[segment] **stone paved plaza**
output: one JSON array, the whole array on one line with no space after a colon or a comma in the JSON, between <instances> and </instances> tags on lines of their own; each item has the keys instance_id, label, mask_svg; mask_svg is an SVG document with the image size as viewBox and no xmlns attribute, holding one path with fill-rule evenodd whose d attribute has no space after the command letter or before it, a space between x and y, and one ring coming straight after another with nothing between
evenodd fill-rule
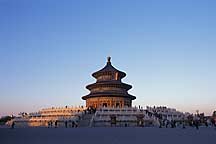
<instances>
[{"instance_id":1,"label":"stone paved plaza","mask_svg":"<svg viewBox=\"0 0 216 144\"><path fill-rule=\"evenodd\" d=\"M184 129L176 128L175 129L169 128L133 128L126 128L66 128L19 128L15 129L1 128L0 131L0 138L1 144L61 144L160 144L214 144L216 139L216 129L212 128L206 128L204 127L197 130L194 128L188 128Z\"/></svg>"}]
</instances>

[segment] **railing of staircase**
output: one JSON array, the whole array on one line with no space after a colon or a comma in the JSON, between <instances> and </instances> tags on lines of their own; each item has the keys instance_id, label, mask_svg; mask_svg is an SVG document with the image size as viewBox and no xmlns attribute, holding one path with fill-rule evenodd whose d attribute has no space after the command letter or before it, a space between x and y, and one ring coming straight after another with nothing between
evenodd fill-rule
<instances>
[{"instance_id":1,"label":"railing of staircase","mask_svg":"<svg viewBox=\"0 0 216 144\"><path fill-rule=\"evenodd\" d=\"M89 127L92 127L94 121L94 117L96 117L98 112L97 110L94 115L92 117L90 121Z\"/></svg>"}]
</instances>

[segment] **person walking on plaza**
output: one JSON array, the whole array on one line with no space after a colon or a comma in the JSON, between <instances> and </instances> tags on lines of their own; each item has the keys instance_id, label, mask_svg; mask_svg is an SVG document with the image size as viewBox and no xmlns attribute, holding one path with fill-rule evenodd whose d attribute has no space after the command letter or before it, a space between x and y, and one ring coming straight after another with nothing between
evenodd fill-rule
<instances>
[{"instance_id":1,"label":"person walking on plaza","mask_svg":"<svg viewBox=\"0 0 216 144\"><path fill-rule=\"evenodd\" d=\"M55 121L55 128L57 128L57 121Z\"/></svg>"},{"instance_id":2,"label":"person walking on plaza","mask_svg":"<svg viewBox=\"0 0 216 144\"><path fill-rule=\"evenodd\" d=\"M196 119L194 124L197 130L199 129L199 121L197 120Z\"/></svg>"},{"instance_id":3,"label":"person walking on plaza","mask_svg":"<svg viewBox=\"0 0 216 144\"><path fill-rule=\"evenodd\" d=\"M65 128L67 128L67 124L68 124L66 120L65 122Z\"/></svg>"},{"instance_id":4,"label":"person walking on plaza","mask_svg":"<svg viewBox=\"0 0 216 144\"><path fill-rule=\"evenodd\" d=\"M14 129L15 125L15 124L14 120L11 125L11 129Z\"/></svg>"}]
</instances>

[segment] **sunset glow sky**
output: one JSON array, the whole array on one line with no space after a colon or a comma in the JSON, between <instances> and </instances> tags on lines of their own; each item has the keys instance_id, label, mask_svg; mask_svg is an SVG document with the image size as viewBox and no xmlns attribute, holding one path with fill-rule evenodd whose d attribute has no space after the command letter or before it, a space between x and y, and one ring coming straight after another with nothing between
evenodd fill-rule
<instances>
[{"instance_id":1,"label":"sunset glow sky","mask_svg":"<svg viewBox=\"0 0 216 144\"><path fill-rule=\"evenodd\" d=\"M122 80L134 86L129 92L137 97L132 105L153 106L165 106L176 108L181 111L196 112L196 109L210 115L216 108L216 1L212 0L116 0L63 0L59 1L51 0L0 0L0 115L16 114L21 111L30 112L38 111L42 108L57 106L86 105L80 97L89 93L85 86L96 81L91 74L105 66L107 56L112 56L112 64L118 69L127 73L127 77Z\"/></svg>"}]
</instances>

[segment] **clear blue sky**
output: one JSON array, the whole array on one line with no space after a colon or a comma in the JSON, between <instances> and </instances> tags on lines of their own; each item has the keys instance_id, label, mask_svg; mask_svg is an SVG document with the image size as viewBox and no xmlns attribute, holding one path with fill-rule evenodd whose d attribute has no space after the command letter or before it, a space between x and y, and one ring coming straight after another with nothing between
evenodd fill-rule
<instances>
[{"instance_id":1,"label":"clear blue sky","mask_svg":"<svg viewBox=\"0 0 216 144\"><path fill-rule=\"evenodd\" d=\"M105 65L107 55L111 56L113 65L117 68L126 72L127 76L123 81L133 85L133 89L129 92L138 98L132 104L145 106L148 105L164 105L184 111L194 112L198 109L202 112L209 114L216 109L216 11L216 2L212 0L94 0L21 0L0 0L0 115L15 114L21 111L32 112L46 107L72 105L84 105L84 101L80 97L88 93L84 86L95 81L91 76L92 72L97 71Z\"/></svg>"}]
</instances>

